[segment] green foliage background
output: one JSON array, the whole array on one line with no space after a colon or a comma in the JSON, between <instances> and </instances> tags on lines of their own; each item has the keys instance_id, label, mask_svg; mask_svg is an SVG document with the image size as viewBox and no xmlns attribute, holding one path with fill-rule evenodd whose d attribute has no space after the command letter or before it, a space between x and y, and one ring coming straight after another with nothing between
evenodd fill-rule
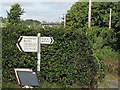
<instances>
[{"instance_id":1,"label":"green foliage background","mask_svg":"<svg viewBox=\"0 0 120 90\"><path fill-rule=\"evenodd\" d=\"M28 25L33 25L38 26L42 23L36 20L28 19L24 21L26 22L25 23Z\"/></svg>"},{"instance_id":2,"label":"green foliage background","mask_svg":"<svg viewBox=\"0 0 120 90\"><path fill-rule=\"evenodd\" d=\"M1 48L2 44L2 31L0 26L0 89L2 89L2 46ZM1 20L0 19L0 21L1 21Z\"/></svg>"},{"instance_id":3,"label":"green foliage background","mask_svg":"<svg viewBox=\"0 0 120 90\"><path fill-rule=\"evenodd\" d=\"M18 24L8 24L7 26L3 28L2 38L3 42L2 44L3 50L3 62L2 60L3 66L3 81L5 82L10 81L14 81L15 79L13 68L31 68L35 71L36 71L37 63L37 54L35 53L30 53L20 52L17 47L16 44L18 39L21 35L24 36L37 36L37 33L41 33L41 36L52 36L54 39L54 43L51 45L41 45L41 70L38 74L40 80L45 80L49 82L50 83L58 83L62 84L63 87L70 87L68 86L76 83L83 87L87 87L94 83L95 84L103 78L104 78L105 71L104 64L104 60L100 57L101 51L101 49L105 46L110 44L112 41L112 43L116 42L109 39L114 36L113 31L112 29L108 30L109 29L105 28L94 27L90 29L86 28L78 29L74 31L70 29L65 30L65 29L61 27L57 28L47 28L49 27L44 28L36 29L33 27L28 28L26 25ZM107 38L104 36L108 36Z\"/></svg>"},{"instance_id":4,"label":"green foliage background","mask_svg":"<svg viewBox=\"0 0 120 90\"><path fill-rule=\"evenodd\" d=\"M120 7L120 2L92 2L92 8L91 12L92 16L91 14L92 19L91 20L92 26L107 27L109 27L109 23L110 7L112 10L112 28L116 28L114 29L120 28L120 10L119 5ZM88 25L88 13L89 3L87 2L77 2L71 7L70 11L69 9L66 18L67 16L67 23L66 23L68 27L79 28L83 27Z\"/></svg>"},{"instance_id":5,"label":"green foliage background","mask_svg":"<svg viewBox=\"0 0 120 90\"><path fill-rule=\"evenodd\" d=\"M92 27L96 26L103 27L109 27L109 23L110 11L110 7L112 10L112 18L111 16L112 20L111 27L114 28L115 31L117 35L116 35L118 39L117 42L117 48L115 48L120 50L120 41L119 43L120 39L120 17L119 19L120 15L120 10L119 5L120 7L120 1L118 2L92 2L91 18L91 25ZM72 9L68 10L68 12L66 16L66 26L67 28L71 28L75 30L77 28L82 28L86 26L88 26L88 15L89 3L87 2L77 2L70 8Z\"/></svg>"}]
</instances>

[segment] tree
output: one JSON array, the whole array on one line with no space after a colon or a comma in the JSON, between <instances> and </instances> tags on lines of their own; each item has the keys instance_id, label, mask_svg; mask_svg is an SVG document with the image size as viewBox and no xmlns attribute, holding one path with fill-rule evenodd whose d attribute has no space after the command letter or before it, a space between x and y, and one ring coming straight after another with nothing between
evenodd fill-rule
<instances>
[{"instance_id":1,"label":"tree","mask_svg":"<svg viewBox=\"0 0 120 90\"><path fill-rule=\"evenodd\" d=\"M39 26L41 22L37 20L36 20L29 19L25 20L26 24L29 25L33 25L36 24L34 25Z\"/></svg>"},{"instance_id":2,"label":"tree","mask_svg":"<svg viewBox=\"0 0 120 90\"><path fill-rule=\"evenodd\" d=\"M66 12L68 12L66 16L66 27L70 27L75 29L76 28L84 27L85 25L86 23L87 25L88 17L87 19L88 15L88 5L90 5L86 2L81 2L83 3L79 2L76 2L71 8L71 9Z\"/></svg>"},{"instance_id":3,"label":"tree","mask_svg":"<svg viewBox=\"0 0 120 90\"><path fill-rule=\"evenodd\" d=\"M112 28L114 28L118 30L119 27L120 29L120 10L119 5L120 7L120 2L92 2L92 12L91 10L92 17L91 26L107 27L109 27L109 21L110 7L112 10ZM79 28L83 27L88 26L88 10L89 6L88 2L77 2L70 8L72 9L68 10L67 18L66 21L67 19L66 23L67 27Z\"/></svg>"},{"instance_id":4,"label":"tree","mask_svg":"<svg viewBox=\"0 0 120 90\"><path fill-rule=\"evenodd\" d=\"M118 39L116 45L117 43L117 49L120 49L120 41L119 43L120 39L120 17L119 19L120 15L120 10L119 5L120 7L120 1L118 2L92 2L91 18L91 26L107 27L109 27L109 23L110 7L112 10L112 21L111 25L112 23L111 27L115 29L113 30L118 34L116 35ZM76 2L71 8L71 9L66 12L68 12L66 18L66 27L71 28L75 30L75 29L82 28L86 26L87 28L88 24L88 10L89 6L88 2Z\"/></svg>"},{"instance_id":5,"label":"tree","mask_svg":"<svg viewBox=\"0 0 120 90\"><path fill-rule=\"evenodd\" d=\"M7 10L8 17L6 18L8 18L8 22L12 24L17 23L21 22L20 21L20 16L23 15L24 11L25 10L21 8L20 4L16 3L17 4L12 5L9 13Z\"/></svg>"}]
</instances>

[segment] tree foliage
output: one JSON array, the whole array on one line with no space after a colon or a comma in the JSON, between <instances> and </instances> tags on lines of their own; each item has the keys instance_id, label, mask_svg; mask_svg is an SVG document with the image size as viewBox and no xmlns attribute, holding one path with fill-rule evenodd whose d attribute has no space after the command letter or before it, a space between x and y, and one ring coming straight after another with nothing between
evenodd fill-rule
<instances>
[{"instance_id":1,"label":"tree foliage","mask_svg":"<svg viewBox=\"0 0 120 90\"><path fill-rule=\"evenodd\" d=\"M20 21L20 16L23 15L24 11L25 10L21 8L20 4L16 3L17 4L12 5L9 13L7 10L8 17L7 15L8 22L12 24L17 23L21 22Z\"/></svg>"},{"instance_id":2,"label":"tree foliage","mask_svg":"<svg viewBox=\"0 0 120 90\"><path fill-rule=\"evenodd\" d=\"M6 23L6 20L8 19L1 17L0 18L0 22L2 23Z\"/></svg>"},{"instance_id":3,"label":"tree foliage","mask_svg":"<svg viewBox=\"0 0 120 90\"><path fill-rule=\"evenodd\" d=\"M93 2L92 5L92 13L91 11L92 17L91 15L92 19L92 26L107 27L109 27L109 19L110 7L112 10L112 28L120 28L120 10L119 5L120 7L120 2ZM68 27L79 28L83 27L88 25L88 10L89 6L88 2L77 2L70 8L72 9L68 10L67 19L67 23Z\"/></svg>"},{"instance_id":4,"label":"tree foliage","mask_svg":"<svg viewBox=\"0 0 120 90\"><path fill-rule=\"evenodd\" d=\"M78 28L83 27L86 25L88 18L87 20L88 12L88 3L86 2L81 2L83 3L78 2L76 3L72 6L70 10L68 10L68 12L66 16L66 23L67 27L74 28L74 29Z\"/></svg>"},{"instance_id":5,"label":"tree foliage","mask_svg":"<svg viewBox=\"0 0 120 90\"><path fill-rule=\"evenodd\" d=\"M55 40L53 44L51 45L41 45L41 71L42 72L38 73L39 79L43 79L51 83L53 82L55 83L59 83L63 85L63 87L69 87L69 85L76 84L76 83L80 85L82 87L87 87L97 85L97 82L101 80L104 76L105 70L104 61L100 56L101 51L102 47L103 47L111 43L111 39L110 41L109 38L113 37L113 30L109 30L109 32L105 32L109 29L103 28L95 27L90 30L88 28L84 28L78 29L74 31L72 29L66 30L65 29L61 27L57 28L43 28L35 29L34 27L30 27L30 28L25 25L18 24L14 25L15 24L12 25L8 24L7 26L3 28L3 36L2 38L4 42L3 43L3 81L7 81L8 80L13 81L15 80L15 76L13 72L13 68L31 68L35 71L36 71L37 63L37 57L36 53L30 53L20 52L17 47L16 44L18 39L21 35L24 36L37 36L37 33L41 32L41 36L52 36ZM109 36L106 38L104 37ZM98 28L98 30L95 29Z\"/></svg>"},{"instance_id":6,"label":"tree foliage","mask_svg":"<svg viewBox=\"0 0 120 90\"><path fill-rule=\"evenodd\" d=\"M38 26L42 23L41 22L37 20L28 19L24 21L26 22L25 23L28 25L33 25Z\"/></svg>"},{"instance_id":7,"label":"tree foliage","mask_svg":"<svg viewBox=\"0 0 120 90\"><path fill-rule=\"evenodd\" d=\"M91 21L91 25L92 27L96 26L103 27L109 27L109 23L110 7L112 10L112 28L114 29L117 34L115 35L118 37L117 46L118 46L117 49L120 49L120 45L119 47L120 41L119 43L120 37L120 17L119 19L120 15L120 10L119 5L120 7L120 2L92 2L92 8L91 15L92 13L91 18L92 16ZM78 28L82 28L88 26L88 10L89 6L88 2L77 2L71 7L70 11L69 9L66 17L67 18L66 21L67 19L66 23L66 27L74 29L74 30Z\"/></svg>"}]
</instances>

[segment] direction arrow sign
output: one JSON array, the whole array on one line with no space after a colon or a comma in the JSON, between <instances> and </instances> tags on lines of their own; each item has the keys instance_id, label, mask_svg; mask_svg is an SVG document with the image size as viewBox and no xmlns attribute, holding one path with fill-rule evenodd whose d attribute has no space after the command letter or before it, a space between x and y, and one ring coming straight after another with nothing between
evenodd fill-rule
<instances>
[{"instance_id":1,"label":"direction arrow sign","mask_svg":"<svg viewBox=\"0 0 120 90\"><path fill-rule=\"evenodd\" d=\"M40 71L40 44L53 44L54 40L53 41L53 37L41 37L40 34L39 32L37 36L20 36L19 40L18 38L18 43L16 44L18 48L20 51L31 52L37 52L37 56L38 60L37 63L38 63L37 67L37 71Z\"/></svg>"},{"instance_id":2,"label":"direction arrow sign","mask_svg":"<svg viewBox=\"0 0 120 90\"><path fill-rule=\"evenodd\" d=\"M36 37L32 36L20 36L20 38L18 40L17 47L18 47L20 51L31 52L37 52L38 51L37 47L38 49L37 44L38 46L37 39L39 39L35 36Z\"/></svg>"},{"instance_id":3,"label":"direction arrow sign","mask_svg":"<svg viewBox=\"0 0 120 90\"><path fill-rule=\"evenodd\" d=\"M38 40L37 36L20 36L20 38L18 40L17 47L18 47L20 51L31 52L37 52L38 50L38 44L37 40ZM53 37L41 37L40 40L40 44L53 44L54 40Z\"/></svg>"},{"instance_id":4,"label":"direction arrow sign","mask_svg":"<svg viewBox=\"0 0 120 90\"><path fill-rule=\"evenodd\" d=\"M39 43L44 44L53 44L54 40L53 37L41 37L41 42Z\"/></svg>"}]
</instances>

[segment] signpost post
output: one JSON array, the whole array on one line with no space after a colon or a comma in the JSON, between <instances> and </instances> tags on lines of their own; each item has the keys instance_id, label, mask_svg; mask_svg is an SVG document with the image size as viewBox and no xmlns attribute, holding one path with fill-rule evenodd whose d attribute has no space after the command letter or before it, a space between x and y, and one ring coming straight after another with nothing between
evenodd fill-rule
<instances>
[{"instance_id":1,"label":"signpost post","mask_svg":"<svg viewBox=\"0 0 120 90\"><path fill-rule=\"evenodd\" d=\"M41 44L53 44L54 40L53 37L41 37L41 35L39 32L37 36L20 36L19 40L18 38L18 43L16 44L18 48L20 51L29 52L37 52L37 56L38 60L37 63L38 63L37 67L37 71L40 71L40 59L41 55L40 57Z\"/></svg>"},{"instance_id":2,"label":"signpost post","mask_svg":"<svg viewBox=\"0 0 120 90\"><path fill-rule=\"evenodd\" d=\"M38 49L37 56L38 60L37 63L38 63L37 67L37 71L40 71L40 56L41 58L40 53L40 48L41 36L39 32L38 35Z\"/></svg>"}]
</instances>

